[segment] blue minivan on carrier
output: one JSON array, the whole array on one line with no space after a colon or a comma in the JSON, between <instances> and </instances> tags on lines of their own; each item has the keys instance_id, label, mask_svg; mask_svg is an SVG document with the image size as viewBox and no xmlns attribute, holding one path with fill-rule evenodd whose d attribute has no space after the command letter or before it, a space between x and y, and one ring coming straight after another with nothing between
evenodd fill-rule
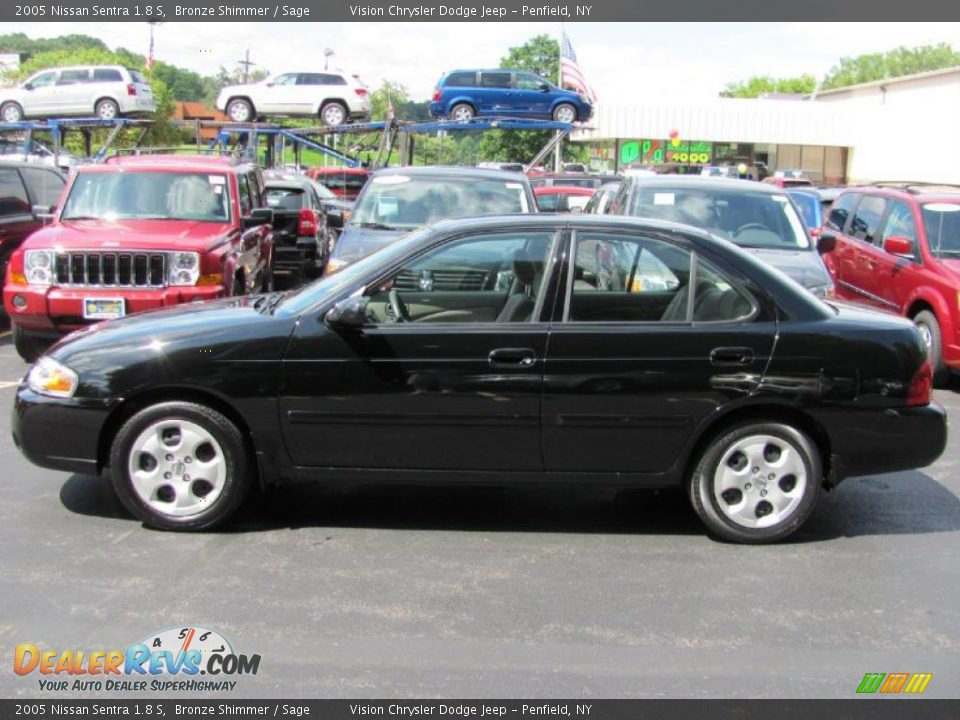
<instances>
[{"instance_id":1,"label":"blue minivan on carrier","mask_svg":"<svg viewBox=\"0 0 960 720\"><path fill-rule=\"evenodd\" d=\"M447 117L455 121L466 121L478 116L507 116L534 119L547 119L566 123L583 122L591 117L593 107L588 98L575 92L559 88L540 76L526 71L503 69L457 70L443 74L432 97L430 112L434 117Z\"/></svg>"}]
</instances>

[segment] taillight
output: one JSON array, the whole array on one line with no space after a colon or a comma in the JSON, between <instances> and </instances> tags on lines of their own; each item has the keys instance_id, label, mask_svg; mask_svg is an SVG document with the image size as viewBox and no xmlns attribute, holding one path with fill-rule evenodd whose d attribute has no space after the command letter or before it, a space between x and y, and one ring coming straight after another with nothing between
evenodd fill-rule
<instances>
[{"instance_id":1,"label":"taillight","mask_svg":"<svg viewBox=\"0 0 960 720\"><path fill-rule=\"evenodd\" d=\"M355 94L362 97L367 95L368 94L368 90L364 88L355 88Z\"/></svg>"},{"instance_id":2,"label":"taillight","mask_svg":"<svg viewBox=\"0 0 960 720\"><path fill-rule=\"evenodd\" d=\"M318 226L318 220L315 212L311 209L307 208L302 208L299 213L298 236L307 236L315 234Z\"/></svg>"},{"instance_id":3,"label":"taillight","mask_svg":"<svg viewBox=\"0 0 960 720\"><path fill-rule=\"evenodd\" d=\"M441 91L440 89L436 89L432 97L432 101L437 102L439 102L441 98Z\"/></svg>"},{"instance_id":4,"label":"taillight","mask_svg":"<svg viewBox=\"0 0 960 720\"><path fill-rule=\"evenodd\" d=\"M917 371L911 381L907 392L906 403L907 406L921 406L929 404L932 396L933 380L932 365L928 359Z\"/></svg>"},{"instance_id":5,"label":"taillight","mask_svg":"<svg viewBox=\"0 0 960 720\"><path fill-rule=\"evenodd\" d=\"M128 84L127 86L127 90L128 96L136 96L137 94L137 90L135 85L133 84Z\"/></svg>"}]
</instances>

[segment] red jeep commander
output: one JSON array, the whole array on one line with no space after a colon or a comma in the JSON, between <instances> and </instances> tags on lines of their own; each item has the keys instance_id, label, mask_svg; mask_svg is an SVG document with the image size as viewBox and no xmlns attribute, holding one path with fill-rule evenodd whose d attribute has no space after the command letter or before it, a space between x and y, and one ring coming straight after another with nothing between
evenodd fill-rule
<instances>
[{"instance_id":1,"label":"red jeep commander","mask_svg":"<svg viewBox=\"0 0 960 720\"><path fill-rule=\"evenodd\" d=\"M31 235L9 259L2 303L11 319L16 350L28 363L36 359L50 343L69 332L94 322L181 303L272 289L272 211L266 207L263 179L257 166L235 164L224 158L181 156L112 157L105 164L79 167L72 177L51 224Z\"/></svg>"}]
</instances>

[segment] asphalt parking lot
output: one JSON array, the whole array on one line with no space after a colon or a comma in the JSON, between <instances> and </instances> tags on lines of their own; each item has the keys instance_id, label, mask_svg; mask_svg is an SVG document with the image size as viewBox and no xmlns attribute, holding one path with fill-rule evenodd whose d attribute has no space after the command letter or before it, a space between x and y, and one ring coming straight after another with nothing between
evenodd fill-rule
<instances>
[{"instance_id":1,"label":"asphalt parking lot","mask_svg":"<svg viewBox=\"0 0 960 720\"><path fill-rule=\"evenodd\" d=\"M939 463L922 471L852 479L823 498L812 519L788 543L766 547L727 546L709 538L679 491L621 496L583 490L366 488L348 491L298 487L251 498L238 520L222 532L188 535L148 531L124 512L103 480L38 469L24 461L10 439L9 412L17 383L26 370L5 332L0 337L0 565L4 572L0 604L0 697L41 697L36 674L22 678L9 670L15 644L28 642L59 650L124 648L163 628L196 624L221 630L240 652L262 655L259 674L241 679L231 697L596 697L851 697L865 672L933 672L926 696L960 697L960 477L960 439L955 434ZM960 414L960 393L941 389L936 400Z\"/></svg>"}]
</instances>

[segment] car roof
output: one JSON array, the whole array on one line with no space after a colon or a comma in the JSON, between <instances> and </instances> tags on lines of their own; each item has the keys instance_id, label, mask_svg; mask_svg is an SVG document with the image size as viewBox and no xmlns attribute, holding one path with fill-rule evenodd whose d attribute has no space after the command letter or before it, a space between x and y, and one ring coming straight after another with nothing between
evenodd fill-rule
<instances>
[{"instance_id":1,"label":"car roof","mask_svg":"<svg viewBox=\"0 0 960 720\"><path fill-rule=\"evenodd\" d=\"M696 175L674 175L641 176L629 176L624 182L631 182L639 186L670 187L688 187L692 189L717 190L740 192L750 192L773 195L782 195L785 189L750 180L719 177L707 177Z\"/></svg>"},{"instance_id":2,"label":"car roof","mask_svg":"<svg viewBox=\"0 0 960 720\"><path fill-rule=\"evenodd\" d=\"M939 185L931 185L918 184L901 187L886 185L866 185L845 187L837 196L853 193L863 194L868 193L885 197L901 199L913 199L923 203L936 202L943 202L954 203L960 201L960 186L955 187L947 184Z\"/></svg>"},{"instance_id":3,"label":"car roof","mask_svg":"<svg viewBox=\"0 0 960 720\"><path fill-rule=\"evenodd\" d=\"M13 167L18 168L43 169L51 170L64 177L64 174L57 166L38 161L24 160L19 158L15 155L0 155L0 164L5 168Z\"/></svg>"},{"instance_id":4,"label":"car roof","mask_svg":"<svg viewBox=\"0 0 960 720\"><path fill-rule=\"evenodd\" d=\"M365 168L333 167L321 167L323 166L310 168L308 172L312 172L323 175L330 174L369 174L369 169Z\"/></svg>"},{"instance_id":5,"label":"car roof","mask_svg":"<svg viewBox=\"0 0 960 720\"><path fill-rule=\"evenodd\" d=\"M528 72L531 74L538 75L538 73L517 68L460 68L445 72L444 75L460 72Z\"/></svg>"},{"instance_id":6,"label":"car roof","mask_svg":"<svg viewBox=\"0 0 960 720\"><path fill-rule=\"evenodd\" d=\"M482 168L463 166L402 166L381 169L373 173L374 176L406 175L413 176L490 178L516 182L526 180L522 173L490 168Z\"/></svg>"},{"instance_id":7,"label":"car roof","mask_svg":"<svg viewBox=\"0 0 960 720\"><path fill-rule=\"evenodd\" d=\"M212 170L229 171L236 169L247 169L247 164L238 165L232 159L217 156L173 155L141 155L139 156L113 156L107 159L105 163L83 166L77 169L86 172L109 171L115 168L133 167L139 169L149 169L173 171L208 171Z\"/></svg>"},{"instance_id":8,"label":"car roof","mask_svg":"<svg viewBox=\"0 0 960 720\"><path fill-rule=\"evenodd\" d=\"M538 196L545 195L567 195L592 196L596 189L576 186L553 185L534 188L534 194Z\"/></svg>"},{"instance_id":9,"label":"car roof","mask_svg":"<svg viewBox=\"0 0 960 720\"><path fill-rule=\"evenodd\" d=\"M283 178L265 178L264 184L267 189L285 189L305 191L312 186L312 181L308 178L301 179Z\"/></svg>"}]
</instances>

